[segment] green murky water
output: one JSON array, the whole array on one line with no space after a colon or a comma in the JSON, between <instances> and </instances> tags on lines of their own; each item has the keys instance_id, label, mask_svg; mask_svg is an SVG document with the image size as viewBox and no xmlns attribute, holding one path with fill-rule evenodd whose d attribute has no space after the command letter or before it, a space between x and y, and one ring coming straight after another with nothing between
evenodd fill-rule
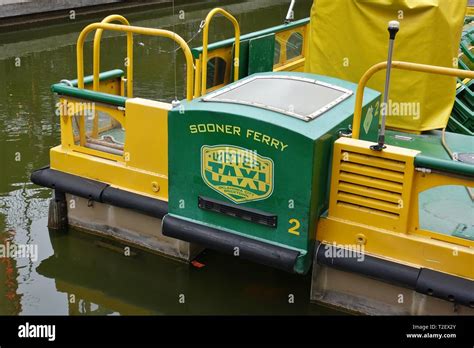
<instances>
[{"instance_id":1,"label":"green murky water","mask_svg":"<svg viewBox=\"0 0 474 348\"><path fill-rule=\"evenodd\" d=\"M46 226L48 206L51 191L31 184L29 178L31 171L49 163L49 149L60 142L59 120L55 113L56 99L50 91L50 85L64 78L75 78L75 43L80 30L93 19L80 22L67 20L52 26L16 32L0 34L0 243L30 244L38 247L38 258L0 258L0 314L316 314L329 313L326 309L309 304L310 278L287 274L282 272L208 251L197 259L206 266L198 268L154 255L139 253L132 257L126 257L110 248L105 248L92 237L72 230L65 234L49 232ZM213 6L222 6L238 17L243 34L282 23L289 1L256 0L252 1L217 1L184 7L176 7L175 11L185 10L185 21L177 21L170 8L153 10L140 13L122 13L135 25L174 30L187 40L191 39L198 30L200 22ZM135 40L135 96L169 101L176 95L184 97L183 60L179 51L176 66L172 62L172 54L162 52L173 50L173 45L162 39L137 36ZM104 34L101 71L123 67L125 54L125 37ZM218 17L211 32L212 41L232 36L232 27ZM309 16L310 0L299 0L295 9L295 18ZM86 46L86 75L91 73L91 41ZM190 45L200 46L202 36L198 35ZM294 295L294 303L288 303L289 295ZM180 295L184 295L185 303L179 303Z\"/></svg>"}]
</instances>

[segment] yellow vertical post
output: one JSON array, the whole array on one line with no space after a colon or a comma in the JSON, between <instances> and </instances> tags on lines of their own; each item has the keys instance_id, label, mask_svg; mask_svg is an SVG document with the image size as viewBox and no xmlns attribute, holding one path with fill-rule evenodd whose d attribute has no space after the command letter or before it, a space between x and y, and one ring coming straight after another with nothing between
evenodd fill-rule
<instances>
[{"instance_id":1,"label":"yellow vertical post","mask_svg":"<svg viewBox=\"0 0 474 348\"><path fill-rule=\"evenodd\" d=\"M195 72L195 78L194 95L195 97L199 97L201 95L200 92L200 87L201 87L200 83L201 79L200 80L201 68L201 59L196 59L195 62L196 69Z\"/></svg>"},{"instance_id":2,"label":"yellow vertical post","mask_svg":"<svg viewBox=\"0 0 474 348\"><path fill-rule=\"evenodd\" d=\"M94 37L93 52L93 90L97 92L99 88L100 58L100 44L103 32L103 29L97 29ZM127 59L126 63L127 71L127 97L133 97L133 33L129 32L127 35ZM129 21L124 17L120 15L110 15L103 19L101 23L109 23L114 21L118 21L124 25L130 25Z\"/></svg>"},{"instance_id":3,"label":"yellow vertical post","mask_svg":"<svg viewBox=\"0 0 474 348\"><path fill-rule=\"evenodd\" d=\"M95 34L93 45L93 90L98 92L100 84L99 76L100 72L100 44L103 32L103 29L98 29ZM127 55L126 59L127 75L127 97L133 97L133 33L127 33ZM110 15L103 19L101 23L109 23L115 21L117 21L125 25L130 25L129 21L124 17L120 15ZM97 138L99 134L99 118L97 112L94 112L93 126L92 133L92 137Z\"/></svg>"},{"instance_id":4,"label":"yellow vertical post","mask_svg":"<svg viewBox=\"0 0 474 348\"><path fill-rule=\"evenodd\" d=\"M231 21L234 27L235 38L234 61L233 59L234 71L234 81L237 81L239 78L239 67L240 45L240 30L238 22L231 14L221 8L215 8L209 12L206 18L203 33L203 49L201 63L201 88L200 95L205 95L207 88L207 74L208 46L209 26L212 19L218 12Z\"/></svg>"},{"instance_id":5,"label":"yellow vertical post","mask_svg":"<svg viewBox=\"0 0 474 348\"><path fill-rule=\"evenodd\" d=\"M81 110L79 114L79 120L78 125L79 125L78 129L79 133L79 142L80 146L85 146L86 142L86 129L85 120L86 114L85 116L84 110Z\"/></svg>"}]
</instances>

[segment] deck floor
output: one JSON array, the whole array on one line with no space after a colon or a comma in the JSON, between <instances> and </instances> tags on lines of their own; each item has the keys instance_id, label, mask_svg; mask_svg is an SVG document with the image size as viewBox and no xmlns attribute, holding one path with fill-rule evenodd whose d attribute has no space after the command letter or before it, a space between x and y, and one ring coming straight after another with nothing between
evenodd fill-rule
<instances>
[{"instance_id":1,"label":"deck floor","mask_svg":"<svg viewBox=\"0 0 474 348\"><path fill-rule=\"evenodd\" d=\"M125 132L123 129L119 128L113 128L111 129L100 133L101 138L108 136L111 136L114 140L114 141L119 143L124 144L125 140Z\"/></svg>"},{"instance_id":2,"label":"deck floor","mask_svg":"<svg viewBox=\"0 0 474 348\"><path fill-rule=\"evenodd\" d=\"M419 218L420 228L448 235L462 238L470 240L474 240L474 203L471 199L465 187L452 185L440 186L423 192L419 196Z\"/></svg>"},{"instance_id":3,"label":"deck floor","mask_svg":"<svg viewBox=\"0 0 474 348\"><path fill-rule=\"evenodd\" d=\"M419 194L419 220L420 228L448 235L470 240L474 240L474 203L471 199L466 187L460 186L447 185L432 188ZM391 130L387 130L387 143L397 146L414 149L421 151L423 155L444 160L450 160L449 155L442 145L441 140L442 131L432 131L421 134L410 134ZM468 154L474 152L474 141L473 137L454 133L446 132L446 142L453 152Z\"/></svg>"}]
</instances>

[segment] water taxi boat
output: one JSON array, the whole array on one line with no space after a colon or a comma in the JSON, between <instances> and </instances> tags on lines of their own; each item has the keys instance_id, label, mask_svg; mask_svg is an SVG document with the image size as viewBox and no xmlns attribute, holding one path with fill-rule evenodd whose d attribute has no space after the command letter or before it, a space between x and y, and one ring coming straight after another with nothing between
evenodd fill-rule
<instances>
[{"instance_id":1,"label":"water taxi boat","mask_svg":"<svg viewBox=\"0 0 474 348\"><path fill-rule=\"evenodd\" d=\"M459 46L468 1L395 0L338 2L323 0L314 2L310 18L292 21L291 6L285 24L241 36L238 20L220 7L211 11L203 23L203 46L191 49L178 34L167 30L132 26L123 16L114 15L87 26L79 35L77 46L77 79L63 80L51 88L57 94L62 143L50 150L50 165L32 172L31 181L54 190L49 213L49 227L63 230L69 225L122 242L126 253L133 246L185 261L191 261L206 247L292 273L305 274L312 270L311 300L353 312L369 314L474 314L474 251L473 202L474 158L472 95L472 31L465 29L460 51ZM184 54L186 65L186 98L167 103L133 96L134 34L158 36L173 40ZM127 72L120 70L100 72L100 41L104 30L127 34ZM209 27L215 15L223 15L234 26L235 38L209 44ZM84 76L84 42L93 31L93 75ZM389 58L386 62L386 22L398 19L390 24Z\"/></svg>"}]
</instances>

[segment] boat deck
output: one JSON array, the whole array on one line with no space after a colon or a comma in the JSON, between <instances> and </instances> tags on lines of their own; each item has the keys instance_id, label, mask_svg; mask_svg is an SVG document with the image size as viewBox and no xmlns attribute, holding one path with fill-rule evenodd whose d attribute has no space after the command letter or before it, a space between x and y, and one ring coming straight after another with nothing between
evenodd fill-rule
<instances>
[{"instance_id":1,"label":"boat deck","mask_svg":"<svg viewBox=\"0 0 474 348\"><path fill-rule=\"evenodd\" d=\"M449 235L474 241L474 204L466 188L459 186L450 185L448 186L441 186L422 192L419 197L419 210L420 226L422 229L429 230Z\"/></svg>"},{"instance_id":2,"label":"boat deck","mask_svg":"<svg viewBox=\"0 0 474 348\"><path fill-rule=\"evenodd\" d=\"M474 202L466 187L448 185L444 186L435 187L421 193L419 199L419 210L420 228L452 236L470 240L474 240ZM394 131L387 131L387 143L397 146L415 149L421 151L423 155L443 160L450 160L449 155L441 144L441 131L434 131L419 135L415 134L410 134ZM446 142L452 151L459 154L464 154L472 158L474 150L474 139L469 136L446 132Z\"/></svg>"}]
</instances>

